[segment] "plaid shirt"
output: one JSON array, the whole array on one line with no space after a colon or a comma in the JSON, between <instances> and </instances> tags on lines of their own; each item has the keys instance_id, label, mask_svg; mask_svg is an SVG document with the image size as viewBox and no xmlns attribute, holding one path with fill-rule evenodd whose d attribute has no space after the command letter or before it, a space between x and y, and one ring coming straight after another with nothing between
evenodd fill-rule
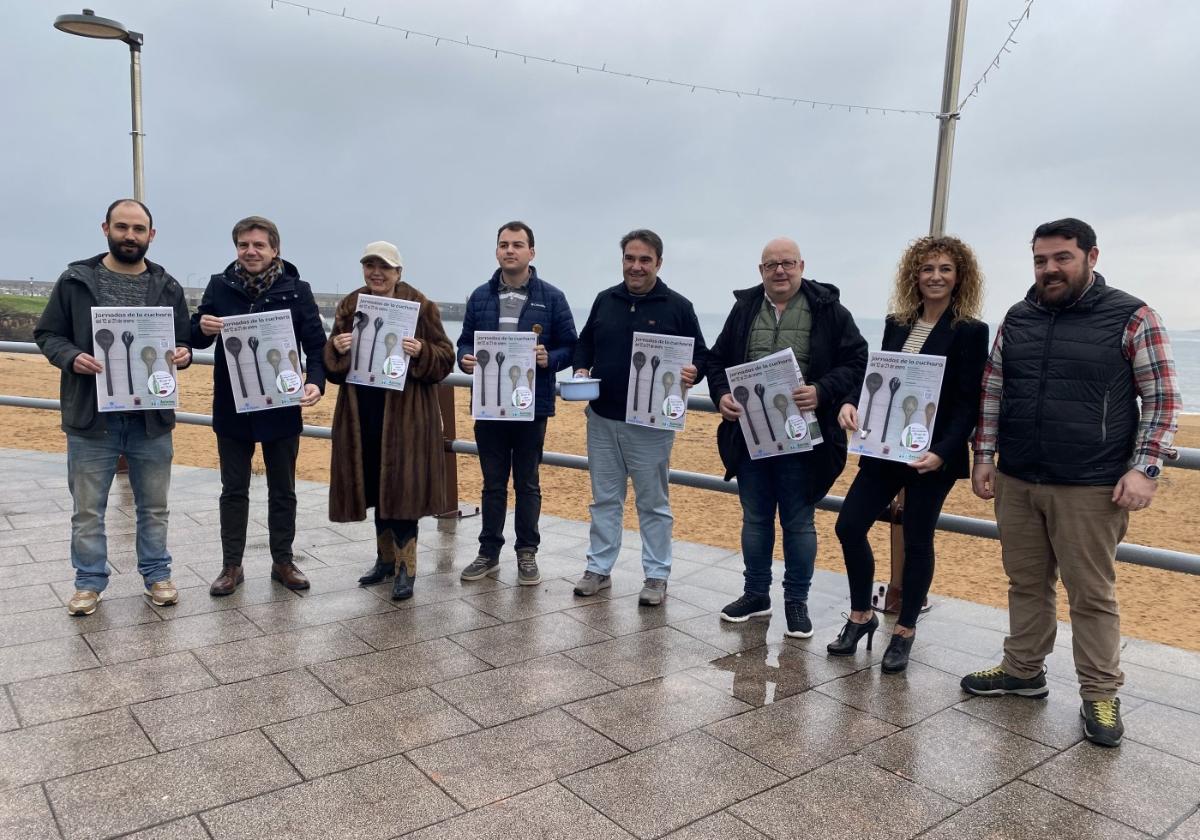
<instances>
[{"instance_id":1,"label":"plaid shirt","mask_svg":"<svg viewBox=\"0 0 1200 840\"><path fill-rule=\"evenodd\" d=\"M1125 329L1122 351L1125 358L1130 360L1132 372L1141 400L1141 411L1131 468L1149 465L1161 466L1164 459L1176 457L1176 452L1171 447L1176 429L1181 403L1169 338L1159 315L1148 306L1142 306L1130 318ZM995 455L1003 380L1002 350L1004 325L1001 324L984 371L980 411L974 444L975 463L992 463Z\"/></svg>"}]
</instances>

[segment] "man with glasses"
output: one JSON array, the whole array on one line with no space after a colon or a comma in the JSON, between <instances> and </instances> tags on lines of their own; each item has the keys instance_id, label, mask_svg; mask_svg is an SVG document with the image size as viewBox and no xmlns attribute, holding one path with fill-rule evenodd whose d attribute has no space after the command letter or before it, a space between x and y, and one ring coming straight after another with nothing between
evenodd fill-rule
<instances>
[{"instance_id":1,"label":"man with glasses","mask_svg":"<svg viewBox=\"0 0 1200 840\"><path fill-rule=\"evenodd\" d=\"M867 363L867 345L848 310L840 302L837 287L802 278L804 263L797 243L782 237L766 244L759 269L762 283L734 293L735 303L712 350L708 372L711 394L724 420L718 429L718 445L728 480L736 475L743 516L741 540L744 563L744 594L721 611L722 620L736 622L771 614L770 590L777 510L783 533L784 572L783 585L787 636L806 638L813 634L807 603L817 549L814 508L844 468L847 455L845 433L837 426L837 412L844 400L857 398ZM755 360L788 348L793 350L805 383L791 395L798 411L815 411L823 440L810 451L752 460L737 422L744 410L732 396L725 368Z\"/></svg>"}]
</instances>

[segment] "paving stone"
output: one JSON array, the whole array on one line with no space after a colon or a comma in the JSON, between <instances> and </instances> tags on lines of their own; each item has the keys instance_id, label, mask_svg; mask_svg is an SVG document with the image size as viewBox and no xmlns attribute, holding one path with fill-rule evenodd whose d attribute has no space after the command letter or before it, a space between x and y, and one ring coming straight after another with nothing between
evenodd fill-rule
<instances>
[{"instance_id":1,"label":"paving stone","mask_svg":"<svg viewBox=\"0 0 1200 840\"><path fill-rule=\"evenodd\" d=\"M297 775L259 732L248 732L49 782L45 786L66 840L92 838L136 830L235 800L255 796L300 781Z\"/></svg>"},{"instance_id":2,"label":"paving stone","mask_svg":"<svg viewBox=\"0 0 1200 840\"><path fill-rule=\"evenodd\" d=\"M740 585L736 592L724 592L698 586L685 582L671 582L668 587L668 597L682 600L715 614L741 594Z\"/></svg>"},{"instance_id":3,"label":"paving stone","mask_svg":"<svg viewBox=\"0 0 1200 840\"><path fill-rule=\"evenodd\" d=\"M668 598L659 607L639 606L637 593L618 598L596 600L566 612L571 617L612 636L626 635L656 628L671 622L684 620L706 614L704 609L680 599Z\"/></svg>"},{"instance_id":4,"label":"paving stone","mask_svg":"<svg viewBox=\"0 0 1200 840\"><path fill-rule=\"evenodd\" d=\"M573 593L574 584L570 581L556 578L543 581L535 586L508 587L479 595L464 596L463 600L475 607L505 622L513 622L543 614L571 608L578 605L578 598Z\"/></svg>"},{"instance_id":5,"label":"paving stone","mask_svg":"<svg viewBox=\"0 0 1200 840\"><path fill-rule=\"evenodd\" d=\"M599 643L611 639L609 635L563 614L553 613L495 627L453 635L453 640L476 656L494 666L503 666L573 648Z\"/></svg>"},{"instance_id":6,"label":"paving stone","mask_svg":"<svg viewBox=\"0 0 1200 840\"><path fill-rule=\"evenodd\" d=\"M1147 746L1125 739L1119 749L1104 749L1084 741L1023 776L1023 780L1147 833L1161 834L1194 809L1200 800L1200 767ZM1108 780L1107 784L1098 784L1098 780Z\"/></svg>"},{"instance_id":7,"label":"paving stone","mask_svg":"<svg viewBox=\"0 0 1200 840\"><path fill-rule=\"evenodd\" d=\"M723 811L697 821L665 836L663 840L768 840L766 836L746 824L726 811Z\"/></svg>"},{"instance_id":8,"label":"paving stone","mask_svg":"<svg viewBox=\"0 0 1200 840\"><path fill-rule=\"evenodd\" d=\"M193 654L224 684L315 664L371 652L371 648L352 633L339 624L328 624L196 649Z\"/></svg>"},{"instance_id":9,"label":"paving stone","mask_svg":"<svg viewBox=\"0 0 1200 840\"><path fill-rule=\"evenodd\" d=\"M1176 827L1170 834L1166 835L1165 840L1200 840L1200 810L1196 813Z\"/></svg>"},{"instance_id":10,"label":"paving stone","mask_svg":"<svg viewBox=\"0 0 1200 840\"><path fill-rule=\"evenodd\" d=\"M681 621L671 621L671 626L728 653L737 653L767 644L780 644L785 640L786 621L783 611L783 603L775 603L772 616L752 619L739 623L723 621L715 613Z\"/></svg>"},{"instance_id":11,"label":"paving stone","mask_svg":"<svg viewBox=\"0 0 1200 840\"><path fill-rule=\"evenodd\" d=\"M1019 838L1033 840L1056 838L1063 840L1135 840L1145 835L1043 790L1016 780L966 808L922 836L922 840L960 840L964 838Z\"/></svg>"},{"instance_id":12,"label":"paving stone","mask_svg":"<svg viewBox=\"0 0 1200 840\"><path fill-rule=\"evenodd\" d=\"M105 599L100 602L96 612L88 616L72 616L67 613L64 604L57 607L5 616L0 619L0 647L102 631L108 629L160 621L159 617L147 604L144 599L131 598L111 600Z\"/></svg>"},{"instance_id":13,"label":"paving stone","mask_svg":"<svg viewBox=\"0 0 1200 840\"><path fill-rule=\"evenodd\" d=\"M10 686L11 697L26 726L102 711L142 701L164 697L212 686L216 683L194 657L186 652L167 656L16 683Z\"/></svg>"},{"instance_id":14,"label":"paving stone","mask_svg":"<svg viewBox=\"0 0 1200 840\"><path fill-rule=\"evenodd\" d=\"M1191 677L1200 676L1200 672L1184 671L1173 673L1123 660L1120 665L1125 675L1125 684L1121 691L1122 698L1134 697L1200 714L1200 680ZM1049 677L1067 681L1072 685L1077 685L1071 649L1056 648L1046 660Z\"/></svg>"},{"instance_id":15,"label":"paving stone","mask_svg":"<svg viewBox=\"0 0 1200 840\"><path fill-rule=\"evenodd\" d=\"M19 723L14 709L6 694L0 690L0 732L5 732L19 727Z\"/></svg>"},{"instance_id":16,"label":"paving stone","mask_svg":"<svg viewBox=\"0 0 1200 840\"><path fill-rule=\"evenodd\" d=\"M0 837L16 840L61 840L53 815L40 786L32 785L16 790L4 791L0 790Z\"/></svg>"},{"instance_id":17,"label":"paving stone","mask_svg":"<svg viewBox=\"0 0 1200 840\"><path fill-rule=\"evenodd\" d=\"M831 840L907 840L939 822L957 810L956 805L938 795L872 765L861 757L847 756L773 789L729 808L730 812L775 840L798 840L815 837Z\"/></svg>"},{"instance_id":18,"label":"paving stone","mask_svg":"<svg viewBox=\"0 0 1200 840\"><path fill-rule=\"evenodd\" d=\"M1200 674L1200 652L1191 651L1139 639L1130 639L1121 652L1122 663L1136 664L1149 668L1181 675Z\"/></svg>"},{"instance_id":19,"label":"paving stone","mask_svg":"<svg viewBox=\"0 0 1200 840\"><path fill-rule=\"evenodd\" d=\"M0 546L0 567L20 565L34 562L34 558L24 545L13 545L11 546Z\"/></svg>"},{"instance_id":20,"label":"paving stone","mask_svg":"<svg viewBox=\"0 0 1200 840\"><path fill-rule=\"evenodd\" d=\"M475 730L476 725L426 688L419 689L333 710L266 727L264 731L280 751L284 753L306 779L346 769Z\"/></svg>"},{"instance_id":21,"label":"paving stone","mask_svg":"<svg viewBox=\"0 0 1200 840\"><path fill-rule=\"evenodd\" d=\"M663 627L629 635L591 646L567 651L566 655L593 671L620 685L629 685L706 663L723 657L724 652L672 628Z\"/></svg>"},{"instance_id":22,"label":"paving stone","mask_svg":"<svg viewBox=\"0 0 1200 840\"><path fill-rule=\"evenodd\" d=\"M85 637L102 663L110 664L163 655L208 645L239 640L261 634L258 628L237 611L220 611L130 627L85 634Z\"/></svg>"},{"instance_id":23,"label":"paving stone","mask_svg":"<svg viewBox=\"0 0 1200 840\"><path fill-rule=\"evenodd\" d=\"M1037 700L1015 696L989 697L973 697L953 707L958 710L1059 750L1065 750L1083 739L1080 713L1080 700L1076 694L1052 686L1049 697ZM1123 713L1130 709L1123 700Z\"/></svg>"},{"instance_id":24,"label":"paving stone","mask_svg":"<svg viewBox=\"0 0 1200 840\"><path fill-rule=\"evenodd\" d=\"M617 686L560 654L550 656L462 677L432 686L434 690L482 726L491 726L576 700L613 690Z\"/></svg>"},{"instance_id":25,"label":"paving stone","mask_svg":"<svg viewBox=\"0 0 1200 840\"><path fill-rule=\"evenodd\" d=\"M731 696L755 706L769 704L807 690L813 686L839 678L854 672L853 667L844 660L810 654L804 649L788 644L764 646L728 656L688 670L686 674L722 690Z\"/></svg>"},{"instance_id":26,"label":"paving stone","mask_svg":"<svg viewBox=\"0 0 1200 840\"><path fill-rule=\"evenodd\" d=\"M1200 765L1200 715L1149 702L1132 709L1122 700L1122 714L1126 729L1126 737Z\"/></svg>"},{"instance_id":27,"label":"paving stone","mask_svg":"<svg viewBox=\"0 0 1200 840\"><path fill-rule=\"evenodd\" d=\"M872 668L817 686L816 690L899 726L909 726L961 701L964 697L958 678L912 661L902 674L883 674L880 670Z\"/></svg>"},{"instance_id":28,"label":"paving stone","mask_svg":"<svg viewBox=\"0 0 1200 840\"><path fill-rule=\"evenodd\" d=\"M123 836L121 840L211 840L197 817L191 816L186 818Z\"/></svg>"},{"instance_id":29,"label":"paving stone","mask_svg":"<svg viewBox=\"0 0 1200 840\"><path fill-rule=\"evenodd\" d=\"M34 642L28 644L0 648L0 684L95 667L99 662L85 641L81 637L74 636Z\"/></svg>"},{"instance_id":30,"label":"paving stone","mask_svg":"<svg viewBox=\"0 0 1200 840\"><path fill-rule=\"evenodd\" d=\"M267 633L273 633L349 619L390 610L389 605L365 592L357 590L307 595L297 600L276 604L263 604L243 608L239 611Z\"/></svg>"},{"instance_id":31,"label":"paving stone","mask_svg":"<svg viewBox=\"0 0 1200 840\"><path fill-rule=\"evenodd\" d=\"M468 809L479 807L541 785L570 773L602 763L622 755L626 752L610 741L559 710L553 710L427 746L408 753L409 758L455 800Z\"/></svg>"},{"instance_id":32,"label":"paving stone","mask_svg":"<svg viewBox=\"0 0 1200 840\"><path fill-rule=\"evenodd\" d=\"M158 750L164 751L343 706L340 701L307 672L296 670L133 705L131 710Z\"/></svg>"},{"instance_id":33,"label":"paving stone","mask_svg":"<svg viewBox=\"0 0 1200 840\"><path fill-rule=\"evenodd\" d=\"M500 591L506 589L506 585L490 577L468 582L461 581L458 572L450 572L426 574L419 568L417 577L414 582L414 597L397 604L400 609L404 609L463 598L469 602L469 597ZM370 587L372 594L381 599L390 599L390 587L381 587Z\"/></svg>"},{"instance_id":34,"label":"paving stone","mask_svg":"<svg viewBox=\"0 0 1200 840\"><path fill-rule=\"evenodd\" d=\"M729 696L724 692L682 674L673 674L663 678L652 680L600 696L576 702L564 707L566 711L632 752L672 738L703 726L751 710L750 706Z\"/></svg>"},{"instance_id":35,"label":"paving stone","mask_svg":"<svg viewBox=\"0 0 1200 840\"><path fill-rule=\"evenodd\" d=\"M377 546L375 540L363 541L349 541L332 531L330 533L341 538L341 542L309 547L304 549L304 553L317 559L333 567L344 568L350 566L362 566L364 571L377 559Z\"/></svg>"},{"instance_id":36,"label":"paving stone","mask_svg":"<svg viewBox=\"0 0 1200 840\"><path fill-rule=\"evenodd\" d=\"M134 572L110 575L104 594L104 598L98 612L111 608L114 603L123 599L135 599L149 606L149 599L145 597L145 582L141 575ZM181 591L207 583L187 567L176 564L172 570L171 580ZM69 578L50 585L64 605L76 591L73 575ZM131 567L136 570L136 559Z\"/></svg>"},{"instance_id":37,"label":"paving stone","mask_svg":"<svg viewBox=\"0 0 1200 840\"><path fill-rule=\"evenodd\" d=\"M208 594L209 581L181 590L179 603L168 606L156 606L151 603L151 608L163 619L181 618L187 616L235 609L252 605L297 600L300 596L268 578L253 578L247 580L228 596L215 597Z\"/></svg>"},{"instance_id":38,"label":"paving stone","mask_svg":"<svg viewBox=\"0 0 1200 840\"><path fill-rule=\"evenodd\" d=\"M1001 661L994 655L983 656L931 643L915 644L910 654L910 660L922 663L960 679L967 674L995 666Z\"/></svg>"},{"instance_id":39,"label":"paving stone","mask_svg":"<svg viewBox=\"0 0 1200 840\"><path fill-rule=\"evenodd\" d=\"M375 649L384 650L485 627L492 627L500 623L497 619L459 600L431 604L345 621L345 626Z\"/></svg>"},{"instance_id":40,"label":"paving stone","mask_svg":"<svg viewBox=\"0 0 1200 840\"><path fill-rule=\"evenodd\" d=\"M15 787L114 764L152 754L154 748L125 708L9 732L0 736L0 788Z\"/></svg>"},{"instance_id":41,"label":"paving stone","mask_svg":"<svg viewBox=\"0 0 1200 840\"><path fill-rule=\"evenodd\" d=\"M488 669L487 665L447 639L436 639L396 649L353 657L311 666L312 672L347 703L356 703L444 681Z\"/></svg>"},{"instance_id":42,"label":"paving stone","mask_svg":"<svg viewBox=\"0 0 1200 840\"><path fill-rule=\"evenodd\" d=\"M601 766L561 779L563 785L639 838L658 837L784 781L785 777L701 732L693 732Z\"/></svg>"},{"instance_id":43,"label":"paving stone","mask_svg":"<svg viewBox=\"0 0 1200 840\"><path fill-rule=\"evenodd\" d=\"M464 837L476 840L539 840L575 838L582 840L624 840L632 836L557 783L552 783L467 813L406 836L404 840L459 840Z\"/></svg>"},{"instance_id":44,"label":"paving stone","mask_svg":"<svg viewBox=\"0 0 1200 840\"><path fill-rule=\"evenodd\" d=\"M0 616L7 616L34 611L53 608L60 608L63 604L48 584L38 584L32 586L0 589Z\"/></svg>"}]
</instances>

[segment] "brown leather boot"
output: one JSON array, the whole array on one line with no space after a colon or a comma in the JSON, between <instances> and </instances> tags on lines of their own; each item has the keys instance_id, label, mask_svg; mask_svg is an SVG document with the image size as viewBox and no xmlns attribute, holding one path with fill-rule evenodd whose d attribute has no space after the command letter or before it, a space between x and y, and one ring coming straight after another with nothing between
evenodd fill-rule
<instances>
[{"instance_id":1,"label":"brown leather boot","mask_svg":"<svg viewBox=\"0 0 1200 840\"><path fill-rule=\"evenodd\" d=\"M233 565L225 564L222 569L220 576L212 582L209 592L213 596L226 596L232 594L244 580L244 573L241 565Z\"/></svg>"},{"instance_id":2,"label":"brown leather boot","mask_svg":"<svg viewBox=\"0 0 1200 840\"><path fill-rule=\"evenodd\" d=\"M411 539L404 545L396 548L395 577L391 596L393 600L405 600L413 596L413 581L416 569L416 539Z\"/></svg>"},{"instance_id":3,"label":"brown leather boot","mask_svg":"<svg viewBox=\"0 0 1200 840\"><path fill-rule=\"evenodd\" d=\"M358 579L359 586L375 585L394 574L395 558L395 544L390 532L377 535L377 556L374 566L365 574Z\"/></svg>"},{"instance_id":4,"label":"brown leather boot","mask_svg":"<svg viewBox=\"0 0 1200 840\"><path fill-rule=\"evenodd\" d=\"M271 578L279 582L287 588L293 590L306 590L310 587L310 583L303 573L298 569L293 561L272 562Z\"/></svg>"}]
</instances>

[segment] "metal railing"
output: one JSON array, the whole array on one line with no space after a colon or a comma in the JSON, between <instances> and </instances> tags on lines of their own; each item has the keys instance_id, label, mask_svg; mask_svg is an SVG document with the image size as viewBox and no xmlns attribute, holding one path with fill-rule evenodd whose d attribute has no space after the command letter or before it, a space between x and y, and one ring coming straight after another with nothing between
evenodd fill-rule
<instances>
[{"instance_id":1,"label":"metal railing","mask_svg":"<svg viewBox=\"0 0 1200 840\"><path fill-rule=\"evenodd\" d=\"M1117 561L1171 571L1200 575L1200 555L1168 549L1131 543L1122 543L1117 547ZM998 528L994 521L946 513L942 513L937 520L937 528L947 532L996 540L1000 539ZM737 494L736 480L728 481L710 474L671 469L668 480L673 484L729 494ZM60 409L59 400L9 395L0 395L0 406L55 410ZM542 463L551 466L588 471L588 460L585 456L549 451L543 453ZM1178 449L1178 458L1167 462L1167 467L1194 470L1200 469L1200 449ZM0 341L0 353L41 354L35 343ZM211 415L176 411L176 421L185 424L212 426ZM447 450L459 454L479 456L475 442L457 439L447 442ZM715 412L716 408L712 400L703 396L693 395L688 397L688 409ZM840 511L844 503L844 497L828 495L815 506L824 511ZM306 425L301 433L305 436L322 439L331 439L331 427ZM474 379L466 374L450 373L442 383L455 387L469 387ZM214 361L213 353L194 353L193 364L212 365Z\"/></svg>"}]
</instances>

